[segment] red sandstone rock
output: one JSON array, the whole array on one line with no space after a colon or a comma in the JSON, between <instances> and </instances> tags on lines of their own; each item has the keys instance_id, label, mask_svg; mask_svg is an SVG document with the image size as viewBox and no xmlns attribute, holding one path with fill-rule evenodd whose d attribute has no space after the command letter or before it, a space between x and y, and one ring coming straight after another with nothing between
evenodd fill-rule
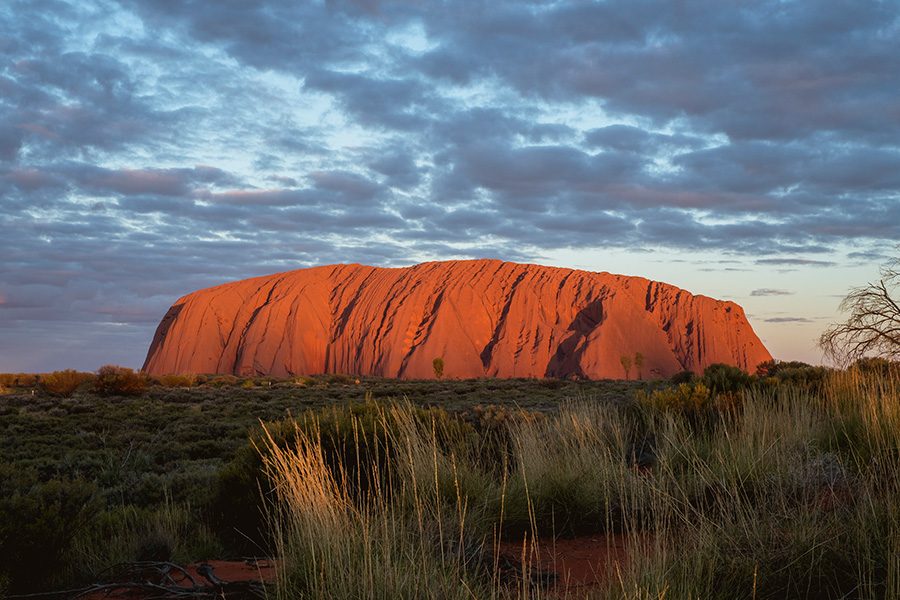
<instances>
[{"instance_id":1,"label":"red sandstone rock","mask_svg":"<svg viewBox=\"0 0 900 600\"><path fill-rule=\"evenodd\" d=\"M666 377L684 369L698 371L713 363L728 363L749 371L772 357L752 330L740 305L690 293L670 285L636 277L488 260L425 263L407 268L378 268L354 264L317 267L234 282L191 293L177 300L160 323L143 368L149 373L217 373L285 376L297 374L343 373L406 378L433 378L433 358L444 358L444 377L555 377L624 378L621 356L644 355L642 377ZM631 367L631 378L637 378L637 367Z\"/></svg>"}]
</instances>

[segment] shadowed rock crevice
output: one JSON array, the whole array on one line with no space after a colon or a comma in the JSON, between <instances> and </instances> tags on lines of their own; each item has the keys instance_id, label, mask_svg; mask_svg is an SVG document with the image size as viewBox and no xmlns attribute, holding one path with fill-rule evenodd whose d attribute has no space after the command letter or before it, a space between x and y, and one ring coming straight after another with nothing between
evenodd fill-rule
<instances>
[{"instance_id":1,"label":"shadowed rock crevice","mask_svg":"<svg viewBox=\"0 0 900 600\"><path fill-rule=\"evenodd\" d=\"M545 377L575 377L584 378L586 375L581 365L581 359L584 351L586 339L602 322L604 317L602 300L598 299L591 302L577 313L567 329L570 333L558 346L545 371Z\"/></svg>"},{"instance_id":2,"label":"shadowed rock crevice","mask_svg":"<svg viewBox=\"0 0 900 600\"><path fill-rule=\"evenodd\" d=\"M143 366L141 370L147 370L148 366L158 349L162 346L171 327L173 326L184 307L184 303L178 303L171 306L160 322L156 330Z\"/></svg>"},{"instance_id":3,"label":"shadowed rock crevice","mask_svg":"<svg viewBox=\"0 0 900 600\"><path fill-rule=\"evenodd\" d=\"M527 272L522 272L514 280L506 297L504 304L490 340L480 354L482 365L486 370L490 365L494 348L503 332L515 294L517 288L527 274Z\"/></svg>"}]
</instances>

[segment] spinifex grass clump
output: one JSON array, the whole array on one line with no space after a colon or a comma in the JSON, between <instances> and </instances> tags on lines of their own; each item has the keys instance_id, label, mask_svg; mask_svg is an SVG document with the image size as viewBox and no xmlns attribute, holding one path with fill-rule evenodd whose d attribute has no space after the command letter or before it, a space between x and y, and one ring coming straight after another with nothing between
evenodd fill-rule
<instances>
[{"instance_id":1,"label":"spinifex grass clump","mask_svg":"<svg viewBox=\"0 0 900 600\"><path fill-rule=\"evenodd\" d=\"M365 475L348 470L343 464L330 465L323 450L321 431L309 431L297 425L294 440L286 447L268 433L262 453L266 475L273 486L274 502L271 517L275 545L282 560L278 584L279 598L460 598L483 597L485 590L472 563L483 559L481 548L467 548L468 499L460 492L460 477L446 478L452 473L459 473L455 460L438 449L437 419L432 419L430 437L416 411L406 404L382 410L379 421L373 425L385 435L373 437L359 429L361 421L353 418L355 437L387 441L391 450L389 466L372 460ZM455 502L447 498L455 487ZM358 485L364 476L370 485Z\"/></svg>"},{"instance_id":2,"label":"spinifex grass clump","mask_svg":"<svg viewBox=\"0 0 900 600\"><path fill-rule=\"evenodd\" d=\"M659 432L657 465L648 475L655 502L650 536L634 537L629 562L597 597L676 598L900 598L900 486L898 482L898 441L900 437L900 398L896 381L866 378L841 373L833 375L820 396L792 387L746 392L740 410L723 411L715 428L685 436L671 415L654 427Z\"/></svg>"},{"instance_id":3,"label":"spinifex grass clump","mask_svg":"<svg viewBox=\"0 0 900 600\"><path fill-rule=\"evenodd\" d=\"M484 426L443 413L417 410L407 404L383 404L364 419L351 415L348 427L351 452L333 453L333 434L298 422L289 445L268 436L261 451L271 491L271 522L278 552L283 556L279 584L280 597L443 598L533 597L550 594L601 598L900 598L900 384L893 378L856 371L831 374L822 386L770 385L714 393L693 387L616 403L582 400L564 404L554 414L518 414ZM626 541L627 558L609 566L598 557L599 584L575 590L552 586L529 559L559 536L615 536ZM521 544L521 561L511 561L496 551L501 538Z\"/></svg>"},{"instance_id":4,"label":"spinifex grass clump","mask_svg":"<svg viewBox=\"0 0 900 600\"><path fill-rule=\"evenodd\" d=\"M502 436L495 426L482 428L441 411L423 411L405 403L389 404L350 416L349 428L354 450L341 452L336 462L334 410L322 413L324 428L309 428L309 416L295 421L293 439L285 438L285 421L274 425L259 449L272 499L270 521L276 550L281 559L280 589L286 597L424 598L541 596L540 578L529 558L540 552L540 539L559 534L595 533L623 529L624 515L650 510L640 473L631 467L630 413L612 406L584 402L565 405L555 417L520 412L503 420ZM501 539L521 544L521 561L499 556Z\"/></svg>"}]
</instances>

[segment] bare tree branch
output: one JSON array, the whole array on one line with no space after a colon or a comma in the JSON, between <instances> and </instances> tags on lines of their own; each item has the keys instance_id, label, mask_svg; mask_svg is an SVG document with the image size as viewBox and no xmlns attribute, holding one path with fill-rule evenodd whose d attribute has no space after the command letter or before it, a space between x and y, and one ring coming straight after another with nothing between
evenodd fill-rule
<instances>
[{"instance_id":1,"label":"bare tree branch","mask_svg":"<svg viewBox=\"0 0 900 600\"><path fill-rule=\"evenodd\" d=\"M819 344L827 356L839 364L845 364L867 356L894 359L900 358L900 257L893 259L881 268L879 281L851 290L840 304L840 309L850 314L845 322L831 325L820 337Z\"/></svg>"}]
</instances>

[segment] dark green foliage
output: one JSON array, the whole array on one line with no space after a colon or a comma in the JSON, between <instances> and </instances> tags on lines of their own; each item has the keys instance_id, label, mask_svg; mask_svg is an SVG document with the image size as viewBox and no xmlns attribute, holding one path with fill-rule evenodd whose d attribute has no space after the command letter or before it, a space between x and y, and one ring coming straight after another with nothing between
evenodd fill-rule
<instances>
[{"instance_id":1,"label":"dark green foliage","mask_svg":"<svg viewBox=\"0 0 900 600\"><path fill-rule=\"evenodd\" d=\"M68 565L67 561L74 538L100 510L96 487L82 480L56 478L41 482L35 470L20 470L8 464L0 464L0 576L8 578L12 592L31 588L36 585L47 586L62 580Z\"/></svg>"},{"instance_id":2,"label":"dark green foliage","mask_svg":"<svg viewBox=\"0 0 900 600\"><path fill-rule=\"evenodd\" d=\"M789 385L817 392L821 390L827 381L830 370L825 367L820 367L806 366L802 367L781 369L775 377L780 385Z\"/></svg>"},{"instance_id":3,"label":"dark green foliage","mask_svg":"<svg viewBox=\"0 0 900 600\"><path fill-rule=\"evenodd\" d=\"M760 377L770 377L778 375L781 372L788 370L811 368L810 364L799 361L780 361L775 359L763 362L756 366L756 375Z\"/></svg>"},{"instance_id":4,"label":"dark green foliage","mask_svg":"<svg viewBox=\"0 0 900 600\"><path fill-rule=\"evenodd\" d=\"M780 385L788 385L816 392L821 390L832 370L826 367L814 366L798 361L777 361L773 360L760 363L757 368L757 375L767 386L776 387Z\"/></svg>"},{"instance_id":5,"label":"dark green foliage","mask_svg":"<svg viewBox=\"0 0 900 600\"><path fill-rule=\"evenodd\" d=\"M881 376L890 376L888 375L900 376L900 361L894 361L878 357L868 357L856 360L851 366L852 369L855 369L864 374L873 374Z\"/></svg>"},{"instance_id":6,"label":"dark green foliage","mask_svg":"<svg viewBox=\"0 0 900 600\"><path fill-rule=\"evenodd\" d=\"M685 370L677 373L670 378L670 382L674 385L678 385L684 383L689 383L693 382L696 376L692 371Z\"/></svg>"},{"instance_id":7,"label":"dark green foliage","mask_svg":"<svg viewBox=\"0 0 900 600\"><path fill-rule=\"evenodd\" d=\"M740 368L720 363L711 365L705 369L701 379L704 384L714 394L725 392L736 393L751 386L754 382L754 378L746 373Z\"/></svg>"},{"instance_id":8,"label":"dark green foliage","mask_svg":"<svg viewBox=\"0 0 900 600\"><path fill-rule=\"evenodd\" d=\"M201 382L204 385L212 387L227 387L239 385L240 381L237 377L230 375L215 375L213 376L209 376L205 381Z\"/></svg>"}]
</instances>

